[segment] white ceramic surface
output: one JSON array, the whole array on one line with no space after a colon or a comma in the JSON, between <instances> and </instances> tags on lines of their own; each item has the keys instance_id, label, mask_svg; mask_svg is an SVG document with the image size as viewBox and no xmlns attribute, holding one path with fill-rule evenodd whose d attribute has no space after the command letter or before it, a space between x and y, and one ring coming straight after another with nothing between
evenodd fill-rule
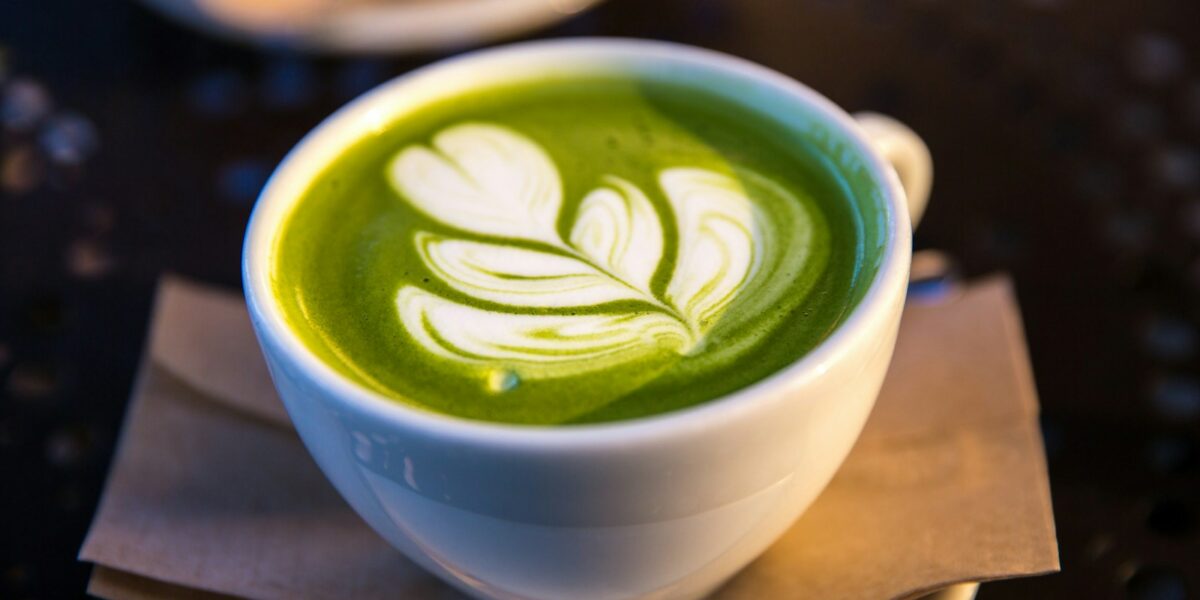
<instances>
[{"instance_id":1,"label":"white ceramic surface","mask_svg":"<svg viewBox=\"0 0 1200 600\"><path fill-rule=\"evenodd\" d=\"M389 54L470 46L536 29L570 17L589 8L601 0L202 0L142 0L145 4L182 23L220 36L276 47L281 45L303 50Z\"/></svg>"},{"instance_id":2,"label":"white ceramic surface","mask_svg":"<svg viewBox=\"0 0 1200 600\"><path fill-rule=\"evenodd\" d=\"M928 188L928 152L906 128L884 117L870 116L867 130L825 98L785 76L737 58L686 46L634 40L579 39L528 43L477 52L425 68L381 86L330 117L299 144L277 170L257 203L246 237L243 268L250 314L278 390L306 446L337 489L375 530L418 563L471 595L499 598L555 598L698 597L712 590L772 544L821 492L853 445L872 407L890 360L905 295L910 259L910 222L903 185L884 155L902 163L921 207ZM541 428L474 422L417 410L380 397L342 377L312 354L288 328L273 298L268 276L273 243L281 222L313 177L347 145L412 109L464 89L558 73L610 72L615 71L701 85L773 115L784 127L823 130L840 168L858 170L872 179L888 238L881 267L859 306L825 342L787 368L751 386L699 406L649 418L599 425Z\"/></svg>"}]
</instances>

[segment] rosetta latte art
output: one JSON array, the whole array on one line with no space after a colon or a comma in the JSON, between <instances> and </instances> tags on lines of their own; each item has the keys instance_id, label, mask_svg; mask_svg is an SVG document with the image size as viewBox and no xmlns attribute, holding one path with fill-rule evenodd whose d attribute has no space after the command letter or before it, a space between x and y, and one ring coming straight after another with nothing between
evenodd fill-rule
<instances>
[{"instance_id":1,"label":"rosetta latte art","mask_svg":"<svg viewBox=\"0 0 1200 600\"><path fill-rule=\"evenodd\" d=\"M485 123L463 123L443 130L433 137L431 147L417 145L404 148L388 163L387 178L393 189L420 211L465 235L417 232L413 244L425 264L445 285L480 303L466 304L408 284L396 294L396 305L403 328L428 351L450 360L516 373L521 378L566 377L664 353L688 356L705 348L705 339L733 304L744 301L759 309L775 304L787 289L787 281L771 285L771 278L797 272L806 255L810 225L803 207L782 188L753 173L725 174L702 168L674 167L661 169L656 180L666 202L661 213L643 190L623 178L610 174L581 199L567 235L561 235L557 225L564 202L562 181L553 160L538 144L509 128ZM752 199L748 187L777 196L771 215ZM665 286L653 284L666 255L675 257ZM674 220L673 236L664 233L663 219Z\"/></svg>"}]
</instances>

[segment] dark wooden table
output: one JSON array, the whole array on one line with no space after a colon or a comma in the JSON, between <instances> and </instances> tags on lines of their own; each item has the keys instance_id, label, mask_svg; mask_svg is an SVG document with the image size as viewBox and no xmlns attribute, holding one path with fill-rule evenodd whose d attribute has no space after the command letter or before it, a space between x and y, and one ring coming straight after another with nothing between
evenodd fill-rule
<instances>
[{"instance_id":1,"label":"dark wooden table","mask_svg":"<svg viewBox=\"0 0 1200 600\"><path fill-rule=\"evenodd\" d=\"M1043 421L1064 570L1055 576L985 585L979 598L1184 598L1200 594L1200 361L1200 4L1193 0L1140 2L1057 0L613 0L540 35L619 35L675 40L725 50L789 73L851 110L872 109L898 116L923 134L932 150L938 172L931 207L915 241L919 248L940 248L957 258L966 277L1004 269L1015 275L1044 412ZM76 597L82 595L89 568L73 560L98 498L138 359L156 277L168 270L231 287L238 286L240 241L253 198L273 166L303 133L338 106L378 82L449 53L394 59L314 58L234 46L187 31L130 2L114 0L4 0L0 10L0 411L0 598Z\"/></svg>"}]
</instances>

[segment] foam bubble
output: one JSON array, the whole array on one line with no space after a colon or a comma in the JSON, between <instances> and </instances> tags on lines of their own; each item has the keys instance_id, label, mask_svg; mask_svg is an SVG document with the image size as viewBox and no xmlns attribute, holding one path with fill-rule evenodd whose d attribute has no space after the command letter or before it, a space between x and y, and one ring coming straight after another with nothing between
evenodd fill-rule
<instances>
[{"instance_id":1,"label":"foam bubble","mask_svg":"<svg viewBox=\"0 0 1200 600\"><path fill-rule=\"evenodd\" d=\"M514 371L507 369L500 368L488 370L486 381L486 386L489 392L496 394L504 393L512 390L519 386L521 382L519 375Z\"/></svg>"}]
</instances>

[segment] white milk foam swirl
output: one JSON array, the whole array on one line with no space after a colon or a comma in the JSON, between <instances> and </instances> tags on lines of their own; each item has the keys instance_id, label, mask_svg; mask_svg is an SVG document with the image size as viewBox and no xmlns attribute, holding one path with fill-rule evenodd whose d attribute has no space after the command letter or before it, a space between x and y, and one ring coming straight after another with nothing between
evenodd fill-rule
<instances>
[{"instance_id":1,"label":"white milk foam swirl","mask_svg":"<svg viewBox=\"0 0 1200 600\"><path fill-rule=\"evenodd\" d=\"M702 350L704 338L742 291L755 294L754 308L770 306L787 291L787 280L772 286L765 280L785 268L796 273L807 255L812 224L800 203L781 187L752 173L759 186L777 196L784 218L770 220L734 177L701 168L677 167L662 170L657 177L678 232L674 271L661 298L650 285L667 249L660 216L644 192L630 182L611 175L584 197L567 240L555 229L564 194L556 164L539 145L509 128L485 123L464 123L442 130L432 139L432 147L410 146L397 153L386 169L391 186L417 209L441 223L480 236L532 242L545 250L419 232L414 239L416 250L431 271L454 290L505 309L497 310L462 304L412 285L402 286L395 299L400 319L407 332L430 352L450 360L492 368L510 369L523 378L564 377L599 370L664 352L686 355ZM615 301L639 307L605 312L595 308ZM572 314L571 309L588 308L585 314Z\"/></svg>"}]
</instances>

